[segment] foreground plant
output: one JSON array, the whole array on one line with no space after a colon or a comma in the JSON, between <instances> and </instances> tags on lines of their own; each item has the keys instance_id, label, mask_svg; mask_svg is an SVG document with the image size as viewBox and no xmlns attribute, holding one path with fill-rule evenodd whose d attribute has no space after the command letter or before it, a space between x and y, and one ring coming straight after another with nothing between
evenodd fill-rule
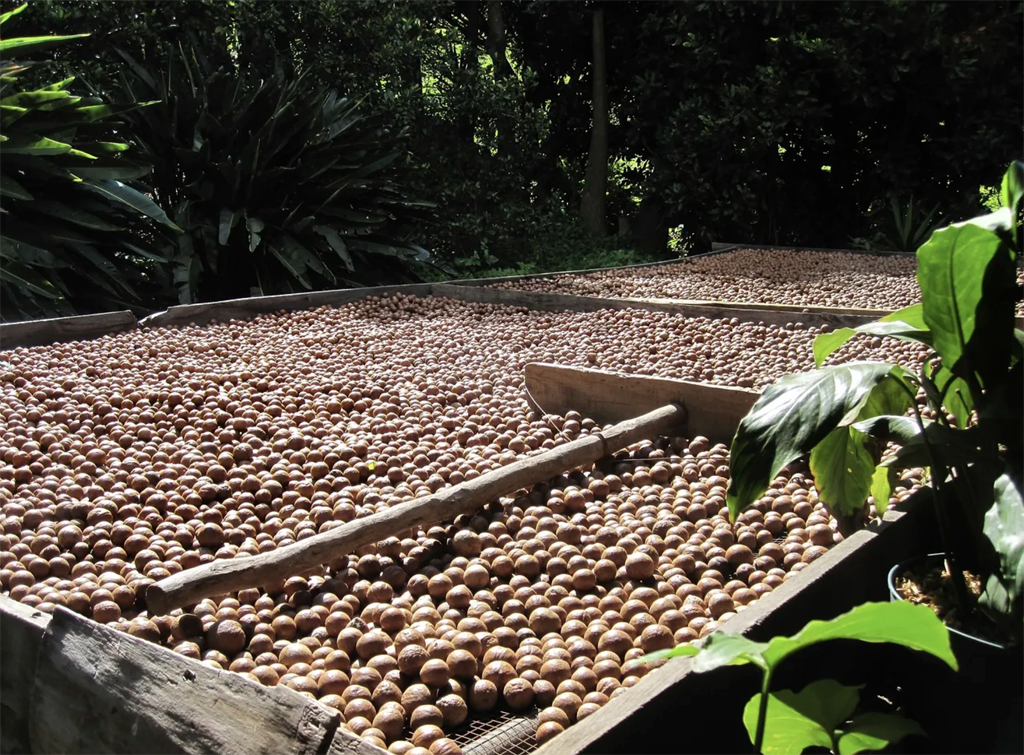
<instances>
[{"instance_id":1,"label":"foreground plant","mask_svg":"<svg viewBox=\"0 0 1024 755\"><path fill-rule=\"evenodd\" d=\"M117 136L120 116L151 103L137 102L109 104L96 97L79 97L68 91L75 78L68 78L38 89L25 89L23 75L42 63L25 61L23 57L87 35L5 38L0 41L0 212L4 213L0 241L0 295L4 320L128 308L147 311L161 291L159 257L153 244L150 219L171 227L169 219L151 200L128 184L149 172L147 165L124 158L128 145ZM0 26L25 9L24 5L0 16Z\"/></svg>"},{"instance_id":2,"label":"foreground plant","mask_svg":"<svg viewBox=\"0 0 1024 755\"><path fill-rule=\"evenodd\" d=\"M697 673L708 672L723 666L753 664L762 670L761 692L753 696L744 707L743 720L756 752L766 755L789 755L813 746L823 747L840 755L850 755L867 750L879 750L912 734L925 734L916 722L898 715L872 712L855 715L862 686L847 686L830 679L822 679L809 684L799 691L771 689L773 674L784 661L796 652L822 642L833 640L857 640L874 643L890 643L933 654L957 671L958 667L950 645L949 633L930 609L904 602L866 603L830 621L812 621L792 637L776 637L766 643L755 642L743 636L714 632L699 645L683 645L644 656L644 660L651 661L680 656L695 656L692 668Z\"/></svg>"},{"instance_id":3,"label":"foreground plant","mask_svg":"<svg viewBox=\"0 0 1024 755\"><path fill-rule=\"evenodd\" d=\"M399 134L360 114L357 102L315 85L307 74L288 76L279 68L263 79L211 64L194 41L171 49L161 70L146 69L125 52L122 88L132 98L161 100L160 104L129 115L131 129L143 155L154 164L151 184L155 199L186 232L173 241L173 273L181 302L206 301L308 289L411 281L416 261L425 259L426 252L404 238L409 222L422 217L431 205L408 198L394 180L392 165L401 154Z\"/></svg>"},{"instance_id":4,"label":"foreground plant","mask_svg":"<svg viewBox=\"0 0 1024 755\"><path fill-rule=\"evenodd\" d=\"M867 495L872 494L879 514L884 513L899 469L928 467L934 486L933 498L947 560L947 570L962 614L970 614L977 604L995 624L996 639L1021 642L1024 575L1024 505L1022 494L1024 371L1024 333L1014 327L1015 306L1021 295L1016 279L1019 244L1018 211L1024 187L1024 163L1014 162L1003 178L999 211L938 230L917 252L921 302L870 324L819 336L813 345L817 371L784 377L766 390L739 426L732 447L732 474L726 503L734 517L752 503L783 466L809 453L811 469L821 497L840 520L857 525L864 521ZM857 333L924 343L933 349L918 375L894 364L859 362L821 368L825 359ZM980 600L967 589L964 569L979 576L983 589ZM890 440L900 448L879 464L880 450ZM917 403L922 394L926 409Z\"/></svg>"}]
</instances>

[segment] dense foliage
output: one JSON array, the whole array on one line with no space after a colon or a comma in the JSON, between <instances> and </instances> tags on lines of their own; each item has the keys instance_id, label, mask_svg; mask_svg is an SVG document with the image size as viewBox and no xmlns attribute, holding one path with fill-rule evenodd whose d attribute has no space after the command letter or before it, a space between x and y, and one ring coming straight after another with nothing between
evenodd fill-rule
<instances>
[{"instance_id":1,"label":"dense foliage","mask_svg":"<svg viewBox=\"0 0 1024 755\"><path fill-rule=\"evenodd\" d=\"M154 166L149 181L155 199L184 231L173 239L173 274L181 303L238 298L253 295L415 280L405 268L424 252L393 235L423 215L428 205L408 199L391 180L387 168L400 154L397 135L357 111L357 103L310 82L307 73L286 74L279 65L265 76L242 75L231 65L213 66L197 44L172 47L162 65L149 70L123 51L122 89L134 99L157 103L125 116L141 156Z\"/></svg>"},{"instance_id":2,"label":"dense foliage","mask_svg":"<svg viewBox=\"0 0 1024 755\"><path fill-rule=\"evenodd\" d=\"M3 215L0 243L0 298L3 320L26 316L42 317L137 306L143 312L159 300L164 284L148 217L168 224L166 214L129 184L147 173L149 168L122 155L128 146L116 136L124 115L146 103L106 103L100 98L74 96L70 91L71 77L33 89L25 86L25 78L38 64L25 59L69 40L65 37L5 37L0 43L0 128L0 211ZM16 10L0 15L0 24L6 24Z\"/></svg>"},{"instance_id":3,"label":"dense foliage","mask_svg":"<svg viewBox=\"0 0 1024 755\"><path fill-rule=\"evenodd\" d=\"M273 80L277 60L288 82L296 75L361 103L361 113L396 132L408 129L399 162L413 195L437 204L433 219L419 223L411 236L451 273L474 275L487 270L586 267L594 250L603 256L628 247L647 258L706 249L712 240L833 247L900 247L943 218L975 214L980 190L999 181L990 168L1020 155L1024 118L1020 2L744 2L556 2L552 0L410 0L224 1L32 0L22 25L50 33L93 35L59 51L63 64L106 94L117 92L122 49L147 70L164 72L172 49L194 36L213 69L232 69L248 81ZM600 205L588 199L604 184L603 225L591 217Z\"/></svg>"},{"instance_id":4,"label":"dense foliage","mask_svg":"<svg viewBox=\"0 0 1024 755\"><path fill-rule=\"evenodd\" d=\"M1020 248L1019 212L1024 194L1024 162L1014 162L1002 181L999 210L936 230L917 252L921 302L893 313L879 321L818 336L813 346L819 370L786 376L765 390L738 428L731 447L733 472L726 500L733 517L751 504L781 467L807 454L821 498L839 519L863 524L868 494L873 495L878 512L883 514L900 470L927 466L931 475L937 519L961 617L969 615L976 603L997 626L997 638L1020 642L1024 616L1024 486L1022 420L1024 416L1024 333L1015 327L1015 307L1021 296L1016 277ZM821 367L825 359L858 333L924 344L932 349L918 374L885 362L855 362ZM978 575L984 589L979 600L967 590L963 569ZM896 443L899 449L883 461L877 457L887 441ZM917 394L924 393L928 417L917 404Z\"/></svg>"}]
</instances>

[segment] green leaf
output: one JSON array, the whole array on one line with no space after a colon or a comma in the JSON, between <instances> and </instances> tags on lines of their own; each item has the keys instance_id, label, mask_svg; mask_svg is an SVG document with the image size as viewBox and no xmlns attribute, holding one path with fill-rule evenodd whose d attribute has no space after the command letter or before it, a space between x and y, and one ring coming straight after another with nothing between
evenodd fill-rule
<instances>
[{"instance_id":1,"label":"green leaf","mask_svg":"<svg viewBox=\"0 0 1024 755\"><path fill-rule=\"evenodd\" d=\"M801 752L808 747L817 746L830 749L832 743L830 733L813 720L788 705L775 694L770 694L767 708L764 734L761 752L765 755L790 755ZM743 721L752 743L756 741L757 724L762 694L757 692L744 706Z\"/></svg>"},{"instance_id":2,"label":"green leaf","mask_svg":"<svg viewBox=\"0 0 1024 755\"><path fill-rule=\"evenodd\" d=\"M918 304L890 314L878 321L862 325L855 328L842 328L830 333L825 333L816 337L813 343L813 351L816 364L819 368L827 357L833 353L853 337L858 334L882 337L892 337L900 340L931 344L931 334L922 322L918 324L922 306Z\"/></svg>"},{"instance_id":3,"label":"green leaf","mask_svg":"<svg viewBox=\"0 0 1024 755\"><path fill-rule=\"evenodd\" d=\"M265 226L261 219L255 217L246 219L246 226L250 236L250 240L249 247L250 253L254 252L259 246L261 239L260 234Z\"/></svg>"},{"instance_id":4,"label":"green leaf","mask_svg":"<svg viewBox=\"0 0 1024 755\"><path fill-rule=\"evenodd\" d=\"M85 159L97 159L93 155L74 148L69 144L45 137L32 134L20 134L5 141L0 151L7 155L53 155L68 154Z\"/></svg>"},{"instance_id":5,"label":"green leaf","mask_svg":"<svg viewBox=\"0 0 1024 755\"><path fill-rule=\"evenodd\" d=\"M1005 472L996 481L994 487L994 502L984 516L983 533L992 545L999 559L999 573L993 576L1003 589L999 590L995 585L986 585L986 591L982 598L983 605L1003 614L1012 614L1024 588L1024 502L1018 482Z\"/></svg>"},{"instance_id":6,"label":"green leaf","mask_svg":"<svg viewBox=\"0 0 1024 755\"><path fill-rule=\"evenodd\" d=\"M1024 162L1014 161L1008 168L1002 180L1000 192L1000 202L1002 207L1009 209L1015 219L1019 203L1024 191Z\"/></svg>"},{"instance_id":7,"label":"green leaf","mask_svg":"<svg viewBox=\"0 0 1024 755\"><path fill-rule=\"evenodd\" d=\"M904 416L880 415L854 423L852 427L866 434L884 441L890 441L903 445L918 442L922 431L921 427L915 419ZM925 420L927 425L932 424L930 420Z\"/></svg>"},{"instance_id":8,"label":"green leaf","mask_svg":"<svg viewBox=\"0 0 1024 755\"><path fill-rule=\"evenodd\" d=\"M799 692L784 690L769 694L765 722L762 752L766 755L788 755L801 752L811 746L832 748L832 732L850 716L858 704L860 687L844 686L831 679L822 679L809 684ZM744 707L744 723L752 742L755 741L760 704L762 696L759 692Z\"/></svg>"},{"instance_id":9,"label":"green leaf","mask_svg":"<svg viewBox=\"0 0 1024 755\"><path fill-rule=\"evenodd\" d=\"M5 196L21 200L31 200L35 197L13 178L7 175L0 174L0 196Z\"/></svg>"},{"instance_id":10,"label":"green leaf","mask_svg":"<svg viewBox=\"0 0 1024 755\"><path fill-rule=\"evenodd\" d=\"M0 15L0 26L7 21L12 17L19 14L23 11L28 7L28 3L23 3L23 4L11 10Z\"/></svg>"},{"instance_id":11,"label":"green leaf","mask_svg":"<svg viewBox=\"0 0 1024 755\"><path fill-rule=\"evenodd\" d=\"M965 428L969 425L974 407L974 399L968 383L962 378L955 376L944 364L940 364L936 367L933 363L929 363L925 371L924 378L922 384L929 398L935 405L944 407L955 419L958 427Z\"/></svg>"},{"instance_id":12,"label":"green leaf","mask_svg":"<svg viewBox=\"0 0 1024 755\"><path fill-rule=\"evenodd\" d=\"M683 644L675 647L649 653L641 657L640 660L645 663L675 657L692 656L697 655L700 651L700 647L689 644Z\"/></svg>"},{"instance_id":13,"label":"green leaf","mask_svg":"<svg viewBox=\"0 0 1024 755\"><path fill-rule=\"evenodd\" d=\"M8 39L0 39L0 52L9 57L15 57L53 47L68 41L91 36L87 33L73 35L28 37Z\"/></svg>"},{"instance_id":14,"label":"green leaf","mask_svg":"<svg viewBox=\"0 0 1024 755\"><path fill-rule=\"evenodd\" d=\"M880 464L875 469L871 480L870 493L874 499L876 512L879 517L883 516L886 511L897 480L897 469Z\"/></svg>"},{"instance_id":15,"label":"green leaf","mask_svg":"<svg viewBox=\"0 0 1024 755\"><path fill-rule=\"evenodd\" d=\"M840 736L838 744L838 755L853 755L865 751L882 751L891 744L911 735L924 735L925 733L917 722L898 715L880 713L867 713L855 716Z\"/></svg>"},{"instance_id":16,"label":"green leaf","mask_svg":"<svg viewBox=\"0 0 1024 755\"><path fill-rule=\"evenodd\" d=\"M324 237L330 247L341 259L347 270L354 271L354 265L352 259L342 238L334 229L328 226L320 225L314 225L313 231Z\"/></svg>"},{"instance_id":17,"label":"green leaf","mask_svg":"<svg viewBox=\"0 0 1024 755\"><path fill-rule=\"evenodd\" d=\"M1004 232L1010 230L1012 214L1005 208L996 213L949 226L936 232L929 241L918 250L918 280L921 288L924 320L932 332L933 347L947 367L957 376L969 379L976 371L984 385L995 379L1008 365L1015 276L1014 262L1003 240L996 231Z\"/></svg>"},{"instance_id":18,"label":"green leaf","mask_svg":"<svg viewBox=\"0 0 1024 755\"><path fill-rule=\"evenodd\" d=\"M866 435L852 427L846 426L836 428L814 447L810 455L810 466L821 500L837 513L851 515L863 509L871 484L875 461L866 449Z\"/></svg>"},{"instance_id":19,"label":"green leaf","mask_svg":"<svg viewBox=\"0 0 1024 755\"><path fill-rule=\"evenodd\" d=\"M839 639L849 639L877 643L889 642L929 653L944 661L954 670L959 669L950 645L949 631L930 608L902 601L863 604L831 621L812 621L793 637L777 637L772 639L763 654L764 662L773 669L795 652L820 642Z\"/></svg>"},{"instance_id":20,"label":"green leaf","mask_svg":"<svg viewBox=\"0 0 1024 755\"><path fill-rule=\"evenodd\" d=\"M699 654L693 663L693 671L701 673L711 671L722 666L752 663L763 668L761 658L768 645L764 643L755 642L741 635L728 634L716 632L705 638Z\"/></svg>"},{"instance_id":21,"label":"green leaf","mask_svg":"<svg viewBox=\"0 0 1024 755\"><path fill-rule=\"evenodd\" d=\"M812 372L786 376L765 390L747 415L740 423L732 444L731 467L733 471L728 490L728 507L733 518L763 493L771 481L785 465L808 453L836 427L852 423L871 392L895 367L889 364L860 362L825 368Z\"/></svg>"},{"instance_id":22,"label":"green leaf","mask_svg":"<svg viewBox=\"0 0 1024 755\"><path fill-rule=\"evenodd\" d=\"M31 209L53 216L57 222L63 220L90 229L102 231L119 231L121 227L110 223L97 216L82 209L74 208L60 202L49 200L41 200L34 202Z\"/></svg>"},{"instance_id":23,"label":"green leaf","mask_svg":"<svg viewBox=\"0 0 1024 755\"><path fill-rule=\"evenodd\" d=\"M220 212L219 224L218 241L219 245L226 246L231 232L237 223L242 214L242 211L233 211L227 208L222 208Z\"/></svg>"},{"instance_id":24,"label":"green leaf","mask_svg":"<svg viewBox=\"0 0 1024 755\"><path fill-rule=\"evenodd\" d=\"M154 201L144 195L119 181L107 179L85 181L84 184L99 194L106 197L156 221L172 229L180 232L181 230Z\"/></svg>"},{"instance_id":25,"label":"green leaf","mask_svg":"<svg viewBox=\"0 0 1024 755\"><path fill-rule=\"evenodd\" d=\"M51 300L61 299L61 292L56 289L51 282L42 277L35 271L27 266L10 263L0 266L0 281L5 280L10 281L20 287Z\"/></svg>"}]
</instances>

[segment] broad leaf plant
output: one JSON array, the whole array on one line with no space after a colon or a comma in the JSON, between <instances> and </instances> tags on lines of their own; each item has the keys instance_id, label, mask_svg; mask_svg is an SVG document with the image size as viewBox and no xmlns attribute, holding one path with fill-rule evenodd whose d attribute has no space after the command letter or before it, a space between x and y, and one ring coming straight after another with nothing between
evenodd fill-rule
<instances>
[{"instance_id":1,"label":"broad leaf plant","mask_svg":"<svg viewBox=\"0 0 1024 755\"><path fill-rule=\"evenodd\" d=\"M880 515L884 513L900 469L927 467L950 576L961 614L980 608L996 625L999 637L1021 641L1024 573L1024 501L1022 497L1022 403L1024 399L1024 333L1014 325L1020 290L1016 277L1020 245L1019 212L1024 186L1024 162L1013 162L1001 183L1001 206L997 211L937 230L917 251L920 302L872 323L821 335L814 341L815 372L786 376L767 389L741 422L733 441L728 506L734 517L754 502L784 466L807 454L820 496L838 518L862 522L870 494ZM828 356L857 334L919 342L931 348L919 374L894 364L861 361L822 367ZM964 569L978 575L984 588L979 600L966 588ZM890 441L899 449L881 462L878 450Z\"/></svg>"}]
</instances>

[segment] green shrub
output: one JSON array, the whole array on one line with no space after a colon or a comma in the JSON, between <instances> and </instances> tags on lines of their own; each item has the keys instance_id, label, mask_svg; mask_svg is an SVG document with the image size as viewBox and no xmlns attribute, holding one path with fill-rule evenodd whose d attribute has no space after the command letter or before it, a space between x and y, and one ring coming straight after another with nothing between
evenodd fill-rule
<instances>
[{"instance_id":1,"label":"green shrub","mask_svg":"<svg viewBox=\"0 0 1024 755\"><path fill-rule=\"evenodd\" d=\"M165 287L150 218L170 225L168 218L152 201L128 184L148 173L148 166L122 156L128 146L119 139L120 117L149 103L134 102L107 104L97 97L76 97L69 90L73 77L31 91L23 87L24 74L41 63L22 61L23 56L85 35L7 38L0 41L0 129L0 211L3 215L0 243L0 314L5 321L128 308L143 312L156 306ZM0 15L2 25L27 6Z\"/></svg>"},{"instance_id":2,"label":"green shrub","mask_svg":"<svg viewBox=\"0 0 1024 755\"><path fill-rule=\"evenodd\" d=\"M186 232L173 241L173 274L181 302L206 301L301 290L411 281L429 255L405 237L408 223L428 216L429 203L411 200L395 182L390 166L401 153L401 133L391 133L376 119L361 117L357 103L313 83L307 74L287 75L276 65L273 75L258 79L228 66L211 66L194 41L171 49L161 71L148 70L125 52L121 85L128 96L162 101L129 116L133 139L154 166L151 181L154 198Z\"/></svg>"}]
</instances>

